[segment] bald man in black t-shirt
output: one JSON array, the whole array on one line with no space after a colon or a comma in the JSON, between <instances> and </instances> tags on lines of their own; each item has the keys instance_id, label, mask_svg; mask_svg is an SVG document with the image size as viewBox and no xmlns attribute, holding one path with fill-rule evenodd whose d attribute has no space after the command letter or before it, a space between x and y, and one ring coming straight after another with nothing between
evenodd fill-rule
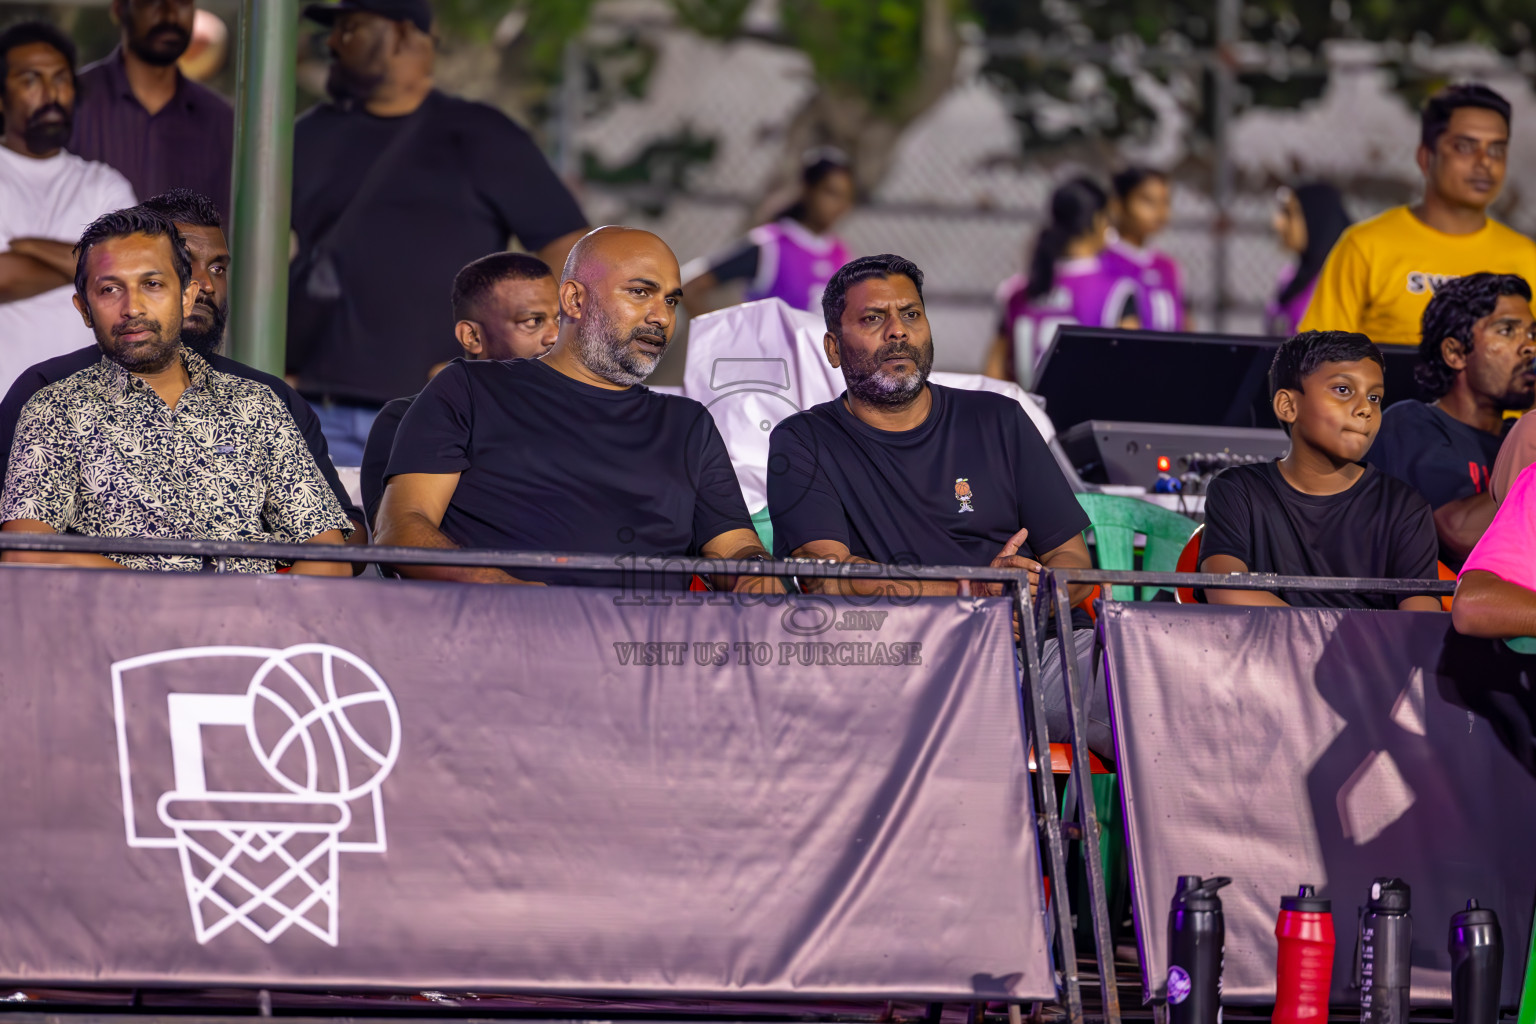
<instances>
[{"instance_id":1,"label":"bald man in black t-shirt","mask_svg":"<svg viewBox=\"0 0 1536 1024\"><path fill-rule=\"evenodd\" d=\"M1001 395L944 388L926 381L933 362L933 342L922 299L922 272L907 259L885 254L854 260L835 274L823 296L828 360L842 370L848 390L837 399L789 417L776 427L770 439L768 498L777 555L893 565L969 565L1026 569L1034 583L1041 568L1092 568L1082 531L1090 524L1041 436L1018 403ZM832 592L868 596L955 595L964 584L942 581L848 579L817 580L816 585ZM1057 640L1051 639L1041 664L1048 726L1053 741L1067 738L1067 707ZM1105 758L1114 756L1105 691L1100 686L1090 691L1087 710L1089 747ZM1092 678L1092 631L1075 631L1073 644L1086 680ZM1085 600L1091 587L1073 585L1073 601ZM1001 592L997 585L972 586L988 593Z\"/></svg>"},{"instance_id":2,"label":"bald man in black t-shirt","mask_svg":"<svg viewBox=\"0 0 1536 1024\"><path fill-rule=\"evenodd\" d=\"M671 339L682 292L677 260L665 243L649 232L606 226L584 236L572 250L559 291L561 326L556 345L542 360L454 361L431 381L404 416L392 448L378 518L378 544L436 548L464 547L634 555L642 567L651 558L767 559L747 511L726 447L706 407L692 399L653 392L643 386ZM554 583L624 586L623 574L520 570L515 577L499 569L400 566L402 576L490 583ZM763 591L782 590L772 579L745 577L716 584ZM655 587L687 588L686 575L671 575Z\"/></svg>"}]
</instances>

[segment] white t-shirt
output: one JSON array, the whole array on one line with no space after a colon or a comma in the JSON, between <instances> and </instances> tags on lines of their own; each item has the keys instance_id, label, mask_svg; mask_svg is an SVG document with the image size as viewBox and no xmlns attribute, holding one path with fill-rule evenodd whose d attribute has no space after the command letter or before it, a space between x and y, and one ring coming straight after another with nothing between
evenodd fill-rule
<instances>
[{"instance_id":1,"label":"white t-shirt","mask_svg":"<svg viewBox=\"0 0 1536 1024\"><path fill-rule=\"evenodd\" d=\"M127 179L112 167L63 151L47 159L30 158L0 145L0 252L8 248L13 238L41 238L74 243L88 225L103 213L135 205L137 200ZM36 363L93 343L93 336L72 304L73 283L29 298L0 305L0 393L4 392L24 370Z\"/></svg>"}]
</instances>

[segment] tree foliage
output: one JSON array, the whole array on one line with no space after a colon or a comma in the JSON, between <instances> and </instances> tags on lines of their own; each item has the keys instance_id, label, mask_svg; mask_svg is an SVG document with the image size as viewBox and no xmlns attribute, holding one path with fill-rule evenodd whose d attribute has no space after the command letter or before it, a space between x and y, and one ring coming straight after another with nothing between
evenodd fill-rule
<instances>
[{"instance_id":1,"label":"tree foliage","mask_svg":"<svg viewBox=\"0 0 1536 1024\"><path fill-rule=\"evenodd\" d=\"M1009 0L969 0L987 37L1023 40L1022 52L994 53L985 72L1015 97L1015 107L1028 147L1075 142L1091 137L1120 139L1146 132L1158 116L1148 100L1149 86L1176 97L1192 118L1197 145L1212 133L1211 59L1217 48L1217 0L1043 0L1038 4ZM1291 108L1322 92L1328 78L1322 47L1328 40L1351 39L1402 44L1405 54L1418 45L1475 43L1511 56L1531 48L1530 24L1536 19L1536 0L1472 0L1450 4L1437 0L1237 0L1237 45L1222 56L1237 67L1237 106ZM1393 69L1404 100L1415 104L1441 83L1398 62ZM1086 114L1075 120L1057 117L1062 104L1078 105Z\"/></svg>"},{"instance_id":2,"label":"tree foliage","mask_svg":"<svg viewBox=\"0 0 1536 1024\"><path fill-rule=\"evenodd\" d=\"M966 0L781 0L779 26L768 31L745 25L753 0L668 0L677 28L727 42L749 35L798 50L806 56L817 91L786 129L784 160L778 176L788 179L796 173L799 154L811 145L834 144L850 152L866 186L879 180L902 128L940 97L951 85L959 48L955 22ZM500 59L505 78L520 80L524 114L537 124L549 117L554 93L566 71L565 47L591 24L599 0L438 0L438 18L446 37L487 44L510 24L514 40ZM593 108L642 90L655 56L655 41L641 31L620 32L618 40L582 43L583 94ZM587 162L588 171L602 178L633 182L667 180L678 177L680 161L708 159L709 149L690 133L646 149L633 165L611 169Z\"/></svg>"}]
</instances>

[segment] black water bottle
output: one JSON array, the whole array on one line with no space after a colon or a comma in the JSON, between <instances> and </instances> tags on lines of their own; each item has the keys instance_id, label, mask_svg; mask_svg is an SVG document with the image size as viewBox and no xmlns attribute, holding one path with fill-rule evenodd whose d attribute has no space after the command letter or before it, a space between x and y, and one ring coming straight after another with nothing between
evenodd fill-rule
<instances>
[{"instance_id":1,"label":"black water bottle","mask_svg":"<svg viewBox=\"0 0 1536 1024\"><path fill-rule=\"evenodd\" d=\"M1223 964L1224 922L1221 900L1216 891L1232 881L1227 876L1202 880L1199 876L1180 876L1171 905L1168 922L1168 947L1167 1000L1170 1024L1216 1024L1220 1020L1221 976Z\"/></svg>"},{"instance_id":2,"label":"black water bottle","mask_svg":"<svg viewBox=\"0 0 1536 1024\"><path fill-rule=\"evenodd\" d=\"M1497 1024L1500 1009L1503 957L1502 933L1494 910L1479 907L1475 899L1469 899L1466 909L1455 914L1451 920L1448 946L1452 964L1453 1015L1456 1024Z\"/></svg>"},{"instance_id":3,"label":"black water bottle","mask_svg":"<svg viewBox=\"0 0 1536 1024\"><path fill-rule=\"evenodd\" d=\"M1377 878L1372 884L1368 901L1360 917L1357 951L1356 982L1360 989L1360 1024L1409 1024L1412 927L1410 911L1410 887L1403 880L1395 878Z\"/></svg>"}]
</instances>

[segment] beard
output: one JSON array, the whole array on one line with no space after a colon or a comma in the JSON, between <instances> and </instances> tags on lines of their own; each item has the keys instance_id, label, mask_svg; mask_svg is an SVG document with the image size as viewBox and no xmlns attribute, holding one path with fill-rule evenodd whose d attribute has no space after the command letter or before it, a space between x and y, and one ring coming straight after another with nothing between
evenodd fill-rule
<instances>
[{"instance_id":1,"label":"beard","mask_svg":"<svg viewBox=\"0 0 1536 1024\"><path fill-rule=\"evenodd\" d=\"M348 108L372 98L386 77L382 71L365 71L349 68L333 53L327 76L325 88L328 95L341 107ZM380 64L381 51L370 55L369 65L374 68Z\"/></svg>"},{"instance_id":2,"label":"beard","mask_svg":"<svg viewBox=\"0 0 1536 1024\"><path fill-rule=\"evenodd\" d=\"M175 63L189 48L192 36L189 31L177 24L162 24L153 27L141 36L131 35L128 41L129 49L140 59L153 66L166 67Z\"/></svg>"},{"instance_id":3,"label":"beard","mask_svg":"<svg viewBox=\"0 0 1536 1024\"><path fill-rule=\"evenodd\" d=\"M848 393L868 405L886 408L897 408L908 404L920 394L928 379L933 362L933 350L931 344L922 350L908 342L890 342L880 347L866 359L854 355L839 345L840 360ZM903 356L914 360L915 372L908 374L891 373L882 368L883 360Z\"/></svg>"},{"instance_id":4,"label":"beard","mask_svg":"<svg viewBox=\"0 0 1536 1024\"><path fill-rule=\"evenodd\" d=\"M189 321L184 320L180 334L181 343L204 357L218 352L223 339L227 322L228 310L227 304L217 305L200 301L197 306L207 312L211 320L210 326L205 329L195 326Z\"/></svg>"},{"instance_id":5,"label":"beard","mask_svg":"<svg viewBox=\"0 0 1536 1024\"><path fill-rule=\"evenodd\" d=\"M631 345L637 339L657 336L655 329L643 325L623 334L619 333L601 306L593 305L591 316L583 319L578 325L576 338L578 355L582 363L595 374L615 384L629 386L641 383L653 372L663 353L653 354L633 349Z\"/></svg>"},{"instance_id":6,"label":"beard","mask_svg":"<svg viewBox=\"0 0 1536 1024\"><path fill-rule=\"evenodd\" d=\"M148 317L140 317L129 321L120 322L105 330L98 325L94 329L99 347L110 360L131 373L153 373L165 369L177 356L181 346L179 321L173 331L167 332L158 320ZM152 338L142 342L127 344L120 340L123 334L146 329L152 333Z\"/></svg>"},{"instance_id":7,"label":"beard","mask_svg":"<svg viewBox=\"0 0 1536 1024\"><path fill-rule=\"evenodd\" d=\"M46 153L58 149L68 142L72 133L72 112L56 102L35 110L28 119L23 131L23 138L29 151L34 154ZM60 115L56 120L42 121L43 117L52 114Z\"/></svg>"}]
</instances>

